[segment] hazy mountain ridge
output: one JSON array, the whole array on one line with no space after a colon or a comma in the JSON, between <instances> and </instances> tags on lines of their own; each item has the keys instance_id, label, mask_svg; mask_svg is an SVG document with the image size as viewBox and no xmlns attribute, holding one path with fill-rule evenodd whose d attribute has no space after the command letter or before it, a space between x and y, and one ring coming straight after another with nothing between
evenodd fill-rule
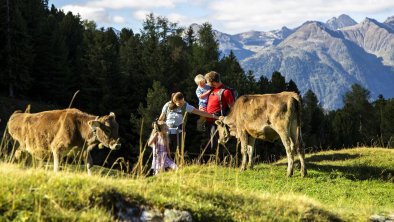
<instances>
[{"instance_id":1,"label":"hazy mountain ridge","mask_svg":"<svg viewBox=\"0 0 394 222\"><path fill-rule=\"evenodd\" d=\"M390 16L392 17L387 18L384 23L385 24L392 28L394 31L394 16Z\"/></svg>"},{"instance_id":2,"label":"hazy mountain ridge","mask_svg":"<svg viewBox=\"0 0 394 222\"><path fill-rule=\"evenodd\" d=\"M342 107L342 95L351 89L352 84L357 83L367 88L371 93L372 99L376 99L379 94L383 94L387 98L394 97L394 16L388 18L384 23L368 18L358 24L347 15L342 15L337 18L332 18L326 22L308 21L294 29L285 28L268 32L251 31L234 35L230 35L215 31L220 45L221 53L228 54L232 49L245 71L252 70L257 77L264 75L270 78L273 71L278 70L283 74L288 82L291 78L295 82L303 94L310 88L314 91L325 109L334 109Z\"/></svg>"},{"instance_id":3,"label":"hazy mountain ridge","mask_svg":"<svg viewBox=\"0 0 394 222\"><path fill-rule=\"evenodd\" d=\"M329 28L333 30L336 30L344 27L356 25L358 23L355 21L350 17L347 15L343 14L338 17L339 18L334 17L328 20L327 20L326 24L328 27Z\"/></svg>"}]
</instances>

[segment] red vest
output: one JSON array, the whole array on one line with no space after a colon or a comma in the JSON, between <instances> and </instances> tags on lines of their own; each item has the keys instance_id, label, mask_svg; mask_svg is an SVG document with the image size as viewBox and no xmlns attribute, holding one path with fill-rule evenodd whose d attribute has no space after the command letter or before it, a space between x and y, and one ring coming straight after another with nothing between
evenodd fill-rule
<instances>
[{"instance_id":1,"label":"red vest","mask_svg":"<svg viewBox=\"0 0 394 222\"><path fill-rule=\"evenodd\" d=\"M214 88L208 97L207 112L213 114L219 114L220 116L220 109L219 98L218 93L223 86L224 88L224 84L223 84L218 88ZM223 93L221 98L222 104L222 106L224 110L228 109L228 104L232 104L231 105L234 103L234 99L232 94L230 90L226 89Z\"/></svg>"}]
</instances>

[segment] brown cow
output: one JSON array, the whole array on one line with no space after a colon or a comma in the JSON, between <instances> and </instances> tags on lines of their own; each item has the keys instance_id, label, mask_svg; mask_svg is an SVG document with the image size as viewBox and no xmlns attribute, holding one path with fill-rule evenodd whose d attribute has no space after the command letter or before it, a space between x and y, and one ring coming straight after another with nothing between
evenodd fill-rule
<instances>
[{"instance_id":1,"label":"brown cow","mask_svg":"<svg viewBox=\"0 0 394 222\"><path fill-rule=\"evenodd\" d=\"M97 145L103 145L114 150L119 149L121 145L118 136L118 124L115 119L115 114L111 112L109 115L98 117L83 112L77 109L58 110L46 111L32 114L19 111L15 111L11 116L8 123L8 131L12 138L19 143L20 149L28 151L33 157L41 160L49 157L52 153L54 160L54 171L57 172L59 168L59 161L60 157L67 153L72 149L76 147L81 149L85 144L87 147L88 158L87 165L88 172L90 175L90 169L92 165L93 161L89 151Z\"/></svg>"},{"instance_id":2,"label":"brown cow","mask_svg":"<svg viewBox=\"0 0 394 222\"><path fill-rule=\"evenodd\" d=\"M242 162L241 169L246 170L246 151L249 157L248 168L253 168L253 160L254 144L256 138L272 142L280 138L286 150L288 161L287 176L292 176L293 172L294 153L296 147L301 164L301 175L305 177L306 171L304 161L304 151L300 144L301 134L300 124L301 106L300 97L295 92L284 92L276 94L244 95L237 99L232 108L228 116L224 117L217 121L219 136L219 143L223 144L227 142L230 136L234 136L241 141Z\"/></svg>"}]
</instances>

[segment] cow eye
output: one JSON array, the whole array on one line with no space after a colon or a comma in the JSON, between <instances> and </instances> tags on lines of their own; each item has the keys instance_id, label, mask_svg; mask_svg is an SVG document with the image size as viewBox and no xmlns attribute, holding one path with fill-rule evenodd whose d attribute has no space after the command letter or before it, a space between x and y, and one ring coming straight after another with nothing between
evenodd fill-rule
<instances>
[{"instance_id":1,"label":"cow eye","mask_svg":"<svg viewBox=\"0 0 394 222\"><path fill-rule=\"evenodd\" d=\"M111 133L111 129L110 131L109 127L105 126L101 128L103 129L101 130L103 130L106 135L107 133L107 135Z\"/></svg>"}]
</instances>

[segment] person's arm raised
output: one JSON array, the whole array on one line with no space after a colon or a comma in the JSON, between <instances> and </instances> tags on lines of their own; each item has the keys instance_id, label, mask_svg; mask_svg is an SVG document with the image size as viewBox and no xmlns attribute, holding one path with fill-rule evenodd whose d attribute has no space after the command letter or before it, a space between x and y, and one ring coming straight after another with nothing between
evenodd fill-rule
<instances>
[{"instance_id":1,"label":"person's arm raised","mask_svg":"<svg viewBox=\"0 0 394 222\"><path fill-rule=\"evenodd\" d=\"M208 96L211 92L211 90L207 90L207 91L203 93L198 97L201 99L202 99Z\"/></svg>"},{"instance_id":2,"label":"person's arm raised","mask_svg":"<svg viewBox=\"0 0 394 222\"><path fill-rule=\"evenodd\" d=\"M203 117L215 119L219 119L219 117L214 115L215 114L212 114L199 110L195 108L194 108L192 112L194 114L199 115Z\"/></svg>"},{"instance_id":3,"label":"person's arm raised","mask_svg":"<svg viewBox=\"0 0 394 222\"><path fill-rule=\"evenodd\" d=\"M148 146L150 146L154 144L158 135L158 132L154 130L153 130L148 141Z\"/></svg>"},{"instance_id":4,"label":"person's arm raised","mask_svg":"<svg viewBox=\"0 0 394 222\"><path fill-rule=\"evenodd\" d=\"M160 121L165 121L166 114L165 113L161 113L161 114L158 119Z\"/></svg>"}]
</instances>

